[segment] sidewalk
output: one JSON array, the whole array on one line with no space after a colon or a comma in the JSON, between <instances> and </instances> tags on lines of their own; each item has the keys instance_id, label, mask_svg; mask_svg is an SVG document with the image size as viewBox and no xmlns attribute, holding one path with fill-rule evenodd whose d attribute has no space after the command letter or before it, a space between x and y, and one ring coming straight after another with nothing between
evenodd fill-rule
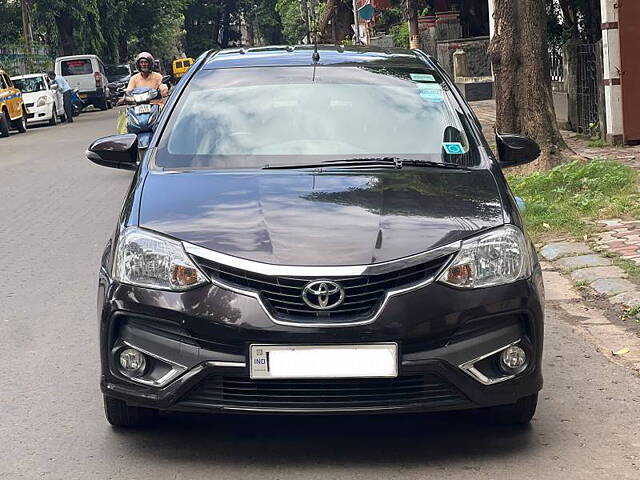
<instances>
[{"instance_id":1,"label":"sidewalk","mask_svg":"<svg viewBox=\"0 0 640 480\"><path fill-rule=\"evenodd\" d=\"M589 158L602 158L617 161L635 168L640 168L640 146L621 146L589 147L589 141L581 137L574 132L561 130L563 136L568 145L579 155ZM488 100L484 101L469 102L482 125L483 131L486 138L490 145L495 144L493 127L495 123L496 113L495 100Z\"/></svg>"}]
</instances>

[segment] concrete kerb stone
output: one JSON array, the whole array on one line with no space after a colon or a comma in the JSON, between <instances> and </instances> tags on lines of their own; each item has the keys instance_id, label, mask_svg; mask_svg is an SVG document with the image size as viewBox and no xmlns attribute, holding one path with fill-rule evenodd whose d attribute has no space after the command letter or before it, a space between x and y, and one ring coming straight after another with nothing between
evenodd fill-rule
<instances>
[{"instance_id":1,"label":"concrete kerb stone","mask_svg":"<svg viewBox=\"0 0 640 480\"><path fill-rule=\"evenodd\" d=\"M611 278L609 279L603 278L595 281L589 286L602 295L609 297L624 293L636 291L637 289L636 285L628 280L617 278Z\"/></svg>"},{"instance_id":2,"label":"concrete kerb stone","mask_svg":"<svg viewBox=\"0 0 640 480\"><path fill-rule=\"evenodd\" d=\"M599 255L592 254L588 255L582 255L578 256L561 258L555 262L555 265L565 272L571 272L582 268L595 267L611 266L612 264L610 260Z\"/></svg>"},{"instance_id":3,"label":"concrete kerb stone","mask_svg":"<svg viewBox=\"0 0 640 480\"><path fill-rule=\"evenodd\" d=\"M568 274L574 282L585 282L597 293L606 297L613 305L623 305L627 307L640 306L640 287L627 279L628 275L620 268L613 265L610 259L596 253L584 243L574 242L554 242L544 246L540 250L541 256L551 261L544 263L547 268L551 267L559 270L566 275ZM619 220L598 222L610 226L619 224ZM632 259L640 264L640 257Z\"/></svg>"},{"instance_id":4,"label":"concrete kerb stone","mask_svg":"<svg viewBox=\"0 0 640 480\"><path fill-rule=\"evenodd\" d=\"M564 257L588 254L592 252L587 245L583 243L569 242L558 242L556 243L551 243L543 247L540 252L545 259L549 261L554 261Z\"/></svg>"},{"instance_id":5,"label":"concrete kerb stone","mask_svg":"<svg viewBox=\"0 0 640 480\"><path fill-rule=\"evenodd\" d=\"M628 278L628 275L620 268L616 266L611 266L607 267L589 267L575 270L570 274L572 279L576 282L586 282L590 284L600 279L605 279L620 278L618 279Z\"/></svg>"}]
</instances>

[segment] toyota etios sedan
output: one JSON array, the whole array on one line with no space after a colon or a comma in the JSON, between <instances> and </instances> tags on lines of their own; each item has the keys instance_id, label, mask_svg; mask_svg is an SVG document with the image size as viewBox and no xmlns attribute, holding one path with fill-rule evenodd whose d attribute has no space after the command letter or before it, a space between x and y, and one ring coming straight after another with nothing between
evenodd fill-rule
<instances>
[{"instance_id":1,"label":"toyota etios sedan","mask_svg":"<svg viewBox=\"0 0 640 480\"><path fill-rule=\"evenodd\" d=\"M117 226L102 255L98 295L102 370L101 383L107 420L118 427L150 423L160 411L367 414L484 408L481 413L502 423L526 423L532 418L542 384L543 290L540 266L500 167L529 162L540 154L535 142L513 134L497 136L499 159L494 158L481 132L476 118L440 65L420 51L378 50L350 47L274 47L205 53L189 71L166 105L146 156L138 166L135 134L112 136L97 140L88 148L87 157L97 164L136 171Z\"/></svg>"}]
</instances>

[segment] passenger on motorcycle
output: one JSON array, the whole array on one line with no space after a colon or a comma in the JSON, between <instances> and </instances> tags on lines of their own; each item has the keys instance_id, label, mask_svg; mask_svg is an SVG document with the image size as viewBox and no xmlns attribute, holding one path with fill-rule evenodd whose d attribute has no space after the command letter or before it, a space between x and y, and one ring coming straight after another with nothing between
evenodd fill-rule
<instances>
[{"instance_id":1,"label":"passenger on motorcycle","mask_svg":"<svg viewBox=\"0 0 640 480\"><path fill-rule=\"evenodd\" d=\"M168 94L168 87L161 82L163 78L161 74L153 71L152 69L154 62L153 56L147 52L141 52L136 56L135 64L139 72L131 77L128 85L125 91L130 92L136 88L149 88L159 90L162 97L166 97ZM159 99L151 102L155 104L162 104L165 100ZM125 101L123 96L119 103L121 104Z\"/></svg>"}]
</instances>

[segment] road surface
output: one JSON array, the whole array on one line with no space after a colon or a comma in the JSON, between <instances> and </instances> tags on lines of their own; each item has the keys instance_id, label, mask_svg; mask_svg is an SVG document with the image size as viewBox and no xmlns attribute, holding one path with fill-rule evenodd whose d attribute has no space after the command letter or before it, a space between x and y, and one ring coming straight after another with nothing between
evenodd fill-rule
<instances>
[{"instance_id":1,"label":"road surface","mask_svg":"<svg viewBox=\"0 0 640 480\"><path fill-rule=\"evenodd\" d=\"M588 479L593 478L640 479L640 379L624 368L609 362L577 333L557 301L548 303L544 387L536 417L529 428L490 427L482 423L480 413L465 414L318 418L284 417L172 415L162 419L158 426L149 430L115 431L104 421L99 380L95 289L100 253L114 225L132 173L96 166L83 157L91 140L115 131L116 111L83 113L74 124L37 128L0 140L0 446L0 479L19 479L305 479Z\"/></svg>"}]
</instances>

